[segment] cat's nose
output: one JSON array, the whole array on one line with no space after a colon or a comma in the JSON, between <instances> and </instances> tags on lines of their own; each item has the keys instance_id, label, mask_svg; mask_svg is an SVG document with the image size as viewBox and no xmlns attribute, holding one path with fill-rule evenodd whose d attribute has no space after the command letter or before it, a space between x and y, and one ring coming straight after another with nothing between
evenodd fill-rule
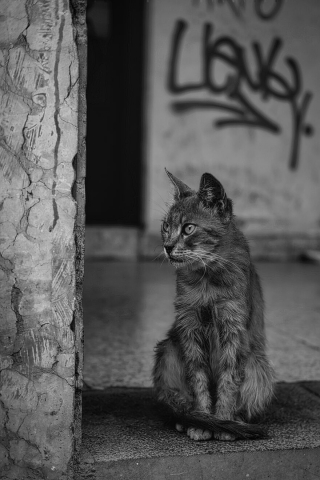
<instances>
[{"instance_id":1,"label":"cat's nose","mask_svg":"<svg viewBox=\"0 0 320 480\"><path fill-rule=\"evenodd\" d=\"M172 251L174 247L172 246L166 245L168 246L164 246L164 248L167 254L168 254L169 256Z\"/></svg>"}]
</instances>

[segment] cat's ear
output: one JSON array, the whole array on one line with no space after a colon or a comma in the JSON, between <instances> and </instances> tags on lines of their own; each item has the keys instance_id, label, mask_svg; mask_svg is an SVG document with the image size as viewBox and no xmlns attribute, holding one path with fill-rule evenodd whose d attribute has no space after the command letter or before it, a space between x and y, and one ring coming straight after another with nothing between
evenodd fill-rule
<instances>
[{"instance_id":1,"label":"cat's ear","mask_svg":"<svg viewBox=\"0 0 320 480\"><path fill-rule=\"evenodd\" d=\"M232 214L232 201L228 199L225 191L221 183L212 175L208 173L204 173L201 178L199 187L198 196L205 207L213 209L214 208L222 219L227 222L231 220Z\"/></svg>"},{"instance_id":2,"label":"cat's ear","mask_svg":"<svg viewBox=\"0 0 320 480\"><path fill-rule=\"evenodd\" d=\"M174 200L178 200L192 195L196 193L189 187L187 185L177 178L172 174L165 168L165 170L174 187Z\"/></svg>"}]
</instances>

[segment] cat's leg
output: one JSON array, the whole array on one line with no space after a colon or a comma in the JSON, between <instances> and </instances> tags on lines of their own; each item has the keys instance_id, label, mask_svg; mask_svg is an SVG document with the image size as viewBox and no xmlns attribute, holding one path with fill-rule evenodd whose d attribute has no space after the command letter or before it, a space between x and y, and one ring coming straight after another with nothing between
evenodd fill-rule
<instances>
[{"instance_id":1,"label":"cat's leg","mask_svg":"<svg viewBox=\"0 0 320 480\"><path fill-rule=\"evenodd\" d=\"M153 381L158 400L170 406L176 412L181 413L189 411L192 407L192 397L187 386L185 370L178 348L170 338L159 342L156 348L156 359L153 371ZM176 427L178 431L183 431L184 427L178 423Z\"/></svg>"},{"instance_id":2,"label":"cat's leg","mask_svg":"<svg viewBox=\"0 0 320 480\"><path fill-rule=\"evenodd\" d=\"M246 355L248 342L245 328L246 318L246 310L245 306L242 302L230 301L224 303L223 307L220 312L219 321L220 359L219 357L219 373L217 385L217 397L215 409L215 417L222 420L237 420L237 402L239 395L240 387L243 375L242 371L243 369L242 360ZM213 437L219 440L232 441L236 438L233 434L226 432L215 432Z\"/></svg>"},{"instance_id":3,"label":"cat's leg","mask_svg":"<svg viewBox=\"0 0 320 480\"><path fill-rule=\"evenodd\" d=\"M190 369L190 361L189 363L188 376L189 376L193 392L194 392L194 409L200 412L211 413L211 397L209 392L208 377L206 372L204 366L203 367L197 362L193 362ZM207 440L212 438L212 432L209 430L192 427L187 428L187 434L191 439L196 440Z\"/></svg>"},{"instance_id":4,"label":"cat's leg","mask_svg":"<svg viewBox=\"0 0 320 480\"><path fill-rule=\"evenodd\" d=\"M190 327L187 332L187 339L182 330L181 335L181 342L184 353L184 357L186 360L186 369L188 380L193 396L193 410L208 414L212 414L212 401L209 389L209 361L208 359L209 353L206 346L197 331L193 331ZM194 440L207 440L212 438L212 433L210 430L192 427L187 428L187 435Z\"/></svg>"},{"instance_id":5,"label":"cat's leg","mask_svg":"<svg viewBox=\"0 0 320 480\"><path fill-rule=\"evenodd\" d=\"M265 408L272 398L273 394L273 389L275 377L274 372L266 356L263 353L258 355L251 354L247 360L245 367L243 381L240 388L240 392L238 406L239 411L249 420L253 417L257 416L262 413Z\"/></svg>"},{"instance_id":6,"label":"cat's leg","mask_svg":"<svg viewBox=\"0 0 320 480\"><path fill-rule=\"evenodd\" d=\"M215 417L222 420L237 420L236 415L236 401L238 396L239 386L240 382L234 369L233 368L229 368L220 374L217 389L217 397ZM225 432L214 432L214 438L218 440L229 441L234 441L237 437L229 432Z\"/></svg>"},{"instance_id":7,"label":"cat's leg","mask_svg":"<svg viewBox=\"0 0 320 480\"><path fill-rule=\"evenodd\" d=\"M245 364L243 381L240 388L239 403L239 410L246 419L248 420L262 413L265 407L270 401L272 397L275 378L274 372L265 353L265 342L264 323L262 294L259 279L254 270L254 283L252 292L253 298L251 326L251 351L248 356Z\"/></svg>"},{"instance_id":8,"label":"cat's leg","mask_svg":"<svg viewBox=\"0 0 320 480\"><path fill-rule=\"evenodd\" d=\"M175 411L179 413L187 413L195 408L199 410L207 412L210 408L211 404L207 394L207 381L204 375L200 371L194 372L194 369L190 368L187 375L187 367L182 360L181 354L170 338L159 343L156 348L156 360L153 372L153 379L156 392L159 400L167 404ZM212 438L212 434L210 431L187 426L177 423L175 428L180 432L186 432L191 439L198 440L206 440ZM192 391L197 392L195 396ZM188 384L186 379L188 374ZM189 375L190 370L193 374Z\"/></svg>"}]
</instances>

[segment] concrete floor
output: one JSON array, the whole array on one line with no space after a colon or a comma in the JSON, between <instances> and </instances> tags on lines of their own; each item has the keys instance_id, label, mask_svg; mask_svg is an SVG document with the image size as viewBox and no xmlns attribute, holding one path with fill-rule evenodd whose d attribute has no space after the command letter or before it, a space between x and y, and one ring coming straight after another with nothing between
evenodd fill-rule
<instances>
[{"instance_id":1,"label":"concrete floor","mask_svg":"<svg viewBox=\"0 0 320 480\"><path fill-rule=\"evenodd\" d=\"M157 341L162 339L173 320L173 302L175 290L174 270L170 265L157 263L113 262L90 261L85 266L84 303L85 341L85 355L84 376L86 384L96 389L103 389L107 387L151 387L150 373L153 361L153 349ZM320 266L316 264L298 263L260 263L257 267L262 280L266 305L266 327L270 357L274 365L279 381L295 381L320 380Z\"/></svg>"},{"instance_id":2,"label":"concrete floor","mask_svg":"<svg viewBox=\"0 0 320 480\"><path fill-rule=\"evenodd\" d=\"M152 393L150 377L155 343L162 338L173 319L174 273L170 266L153 263L121 263L87 262L85 268L84 309L85 317L85 382L94 389L87 389L83 395L83 438L81 460L76 478L80 480L168 480L176 477L185 480L231 480L254 479L311 480L320 476L320 358L319 351L320 325L319 266L311 264L259 264L258 268L264 287L266 303L266 325L270 354L278 376L276 395L266 414L264 425L268 432L268 438L253 441L221 442L194 442L165 422Z\"/></svg>"},{"instance_id":3,"label":"concrete floor","mask_svg":"<svg viewBox=\"0 0 320 480\"><path fill-rule=\"evenodd\" d=\"M183 480L241 480L249 478L256 480L312 480L319 478L320 464L320 382L303 382L299 383L281 383L277 385L276 396L268 410L263 426L268 430L268 438L252 441L240 440L233 442L196 442L191 440L184 434L180 434L170 425L165 423L161 415L161 408L157 405L150 389L118 388L109 388L104 391L87 391L84 396L83 413L83 435L82 466L81 473L76 477L82 480L117 480L167 480L177 477Z\"/></svg>"}]
</instances>

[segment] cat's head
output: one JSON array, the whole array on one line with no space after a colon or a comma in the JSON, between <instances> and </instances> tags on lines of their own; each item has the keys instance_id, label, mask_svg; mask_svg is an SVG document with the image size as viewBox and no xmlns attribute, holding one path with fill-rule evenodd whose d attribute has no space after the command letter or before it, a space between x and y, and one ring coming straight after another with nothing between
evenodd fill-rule
<instances>
[{"instance_id":1,"label":"cat's head","mask_svg":"<svg viewBox=\"0 0 320 480\"><path fill-rule=\"evenodd\" d=\"M179 267L186 265L206 264L213 253L219 254L219 250L223 244L223 240L227 233L232 216L232 202L227 196L222 185L213 175L206 173L202 175L198 192L193 190L176 177L166 170L166 172L174 187L174 200L163 220L161 230L165 254L174 266Z\"/></svg>"}]
</instances>

